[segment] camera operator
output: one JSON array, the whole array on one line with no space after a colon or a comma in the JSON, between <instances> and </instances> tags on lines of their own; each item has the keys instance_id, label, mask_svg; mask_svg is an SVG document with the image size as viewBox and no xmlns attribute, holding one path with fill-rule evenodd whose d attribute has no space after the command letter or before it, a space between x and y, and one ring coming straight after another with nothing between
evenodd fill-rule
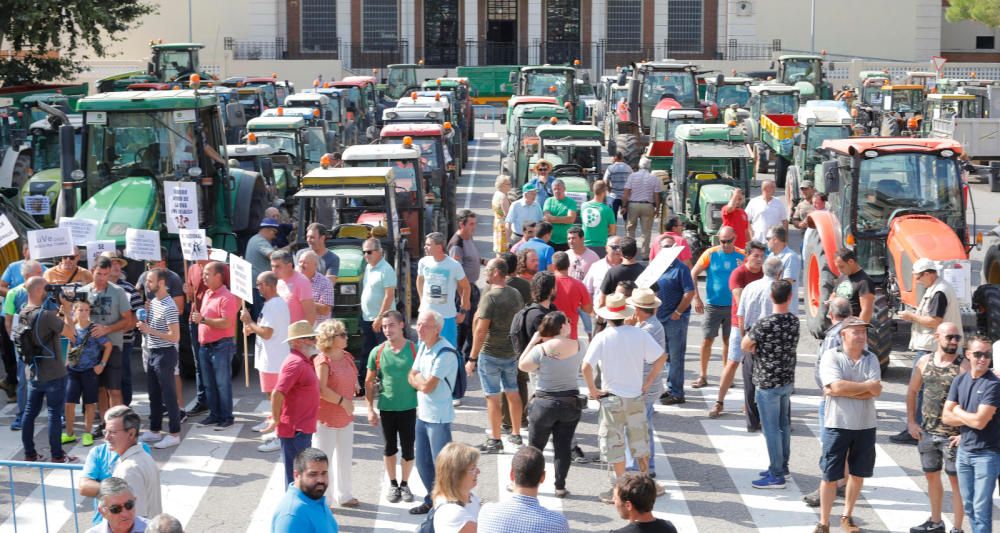
<instances>
[{"instance_id":1,"label":"camera operator","mask_svg":"<svg viewBox=\"0 0 1000 533\"><path fill-rule=\"evenodd\" d=\"M82 287L81 291L85 292L92 308L91 315L92 321L96 324L91 335L98 337L106 337L112 342L113 348L107 367L100 376L99 409L102 414L110 407L123 404L122 389L123 374L122 351L124 339L124 332L136 326L129 297L125 290L109 281L113 267L111 258L101 256L96 259L93 269L93 282Z\"/></svg>"},{"instance_id":2,"label":"camera operator","mask_svg":"<svg viewBox=\"0 0 1000 533\"><path fill-rule=\"evenodd\" d=\"M65 400L67 370L61 347L61 337L75 338L75 330L71 322L65 318L69 313L69 302L64 299L58 312L42 309L46 299L46 281L40 277L30 277L25 284L29 302L19 311L17 333L26 339L15 338L27 367L27 403L22 422L21 440L25 451L25 461L45 461L37 452L34 443L34 422L40 412L43 400L47 403L49 413L48 434L53 463L75 462L76 458L65 454L62 449L61 434L61 423Z\"/></svg>"}]
</instances>

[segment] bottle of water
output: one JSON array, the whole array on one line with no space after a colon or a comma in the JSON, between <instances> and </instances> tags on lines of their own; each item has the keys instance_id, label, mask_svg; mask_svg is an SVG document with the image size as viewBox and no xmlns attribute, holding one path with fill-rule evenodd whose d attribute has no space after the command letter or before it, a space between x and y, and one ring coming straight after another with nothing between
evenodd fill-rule
<instances>
[{"instance_id":1,"label":"bottle of water","mask_svg":"<svg viewBox=\"0 0 1000 533\"><path fill-rule=\"evenodd\" d=\"M141 308L136 311L137 320L141 322L146 322L147 317L147 313L146 309Z\"/></svg>"}]
</instances>

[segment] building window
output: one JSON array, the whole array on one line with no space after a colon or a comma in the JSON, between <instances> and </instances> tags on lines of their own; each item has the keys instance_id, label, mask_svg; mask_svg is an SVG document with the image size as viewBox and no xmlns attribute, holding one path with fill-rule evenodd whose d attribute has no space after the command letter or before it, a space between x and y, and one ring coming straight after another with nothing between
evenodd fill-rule
<instances>
[{"instance_id":1,"label":"building window","mask_svg":"<svg viewBox=\"0 0 1000 533\"><path fill-rule=\"evenodd\" d=\"M668 0L668 53L699 53L703 51L703 4L702 0Z\"/></svg>"},{"instance_id":2,"label":"building window","mask_svg":"<svg viewBox=\"0 0 1000 533\"><path fill-rule=\"evenodd\" d=\"M546 35L545 50L543 55L545 63L560 64L572 63L574 59L580 59L581 21L580 0L547 0L546 5Z\"/></svg>"},{"instance_id":3,"label":"building window","mask_svg":"<svg viewBox=\"0 0 1000 533\"><path fill-rule=\"evenodd\" d=\"M642 34L641 30L642 0L608 0L607 23L607 52L638 52L641 48L641 40Z\"/></svg>"},{"instance_id":4,"label":"building window","mask_svg":"<svg viewBox=\"0 0 1000 533\"><path fill-rule=\"evenodd\" d=\"M336 0L301 0L301 49L302 53L337 52L336 20Z\"/></svg>"},{"instance_id":5,"label":"building window","mask_svg":"<svg viewBox=\"0 0 1000 533\"><path fill-rule=\"evenodd\" d=\"M396 51L399 46L398 27L398 14L399 10L397 0L364 0L362 11L362 38L365 51Z\"/></svg>"},{"instance_id":6,"label":"building window","mask_svg":"<svg viewBox=\"0 0 1000 533\"><path fill-rule=\"evenodd\" d=\"M990 50L994 49L995 45L995 40L994 36L976 36L976 49L985 49Z\"/></svg>"},{"instance_id":7,"label":"building window","mask_svg":"<svg viewBox=\"0 0 1000 533\"><path fill-rule=\"evenodd\" d=\"M425 0L424 19L424 49L423 57L426 65L450 67L456 66L458 62L459 24L459 6L457 0Z\"/></svg>"}]
</instances>

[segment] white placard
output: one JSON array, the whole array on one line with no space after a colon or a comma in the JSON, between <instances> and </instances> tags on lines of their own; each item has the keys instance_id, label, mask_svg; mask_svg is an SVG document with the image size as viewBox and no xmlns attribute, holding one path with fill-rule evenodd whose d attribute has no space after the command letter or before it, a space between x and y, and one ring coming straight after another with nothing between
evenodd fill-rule
<instances>
[{"instance_id":1,"label":"white placard","mask_svg":"<svg viewBox=\"0 0 1000 533\"><path fill-rule=\"evenodd\" d=\"M182 229L178 233L184 259L190 261L207 260L209 257L205 237L205 229Z\"/></svg>"},{"instance_id":2,"label":"white placard","mask_svg":"<svg viewBox=\"0 0 1000 533\"><path fill-rule=\"evenodd\" d=\"M226 250L219 248L211 248L209 251L209 255L208 260L214 261L227 262L230 254Z\"/></svg>"},{"instance_id":3,"label":"white placard","mask_svg":"<svg viewBox=\"0 0 1000 533\"><path fill-rule=\"evenodd\" d=\"M132 259L140 261L157 261L161 260L160 239L159 231L149 230L141 230L129 227L126 231L126 237L125 256Z\"/></svg>"},{"instance_id":4,"label":"white placard","mask_svg":"<svg viewBox=\"0 0 1000 533\"><path fill-rule=\"evenodd\" d=\"M683 250L684 246L676 246L659 250L656 256L635 280L636 287L645 288L652 287L670 266Z\"/></svg>"},{"instance_id":5,"label":"white placard","mask_svg":"<svg viewBox=\"0 0 1000 533\"><path fill-rule=\"evenodd\" d=\"M97 221L81 218L62 217L59 221L58 226L69 228L74 240L74 244L78 246L82 246L88 243L96 240L98 225Z\"/></svg>"},{"instance_id":6,"label":"white placard","mask_svg":"<svg viewBox=\"0 0 1000 533\"><path fill-rule=\"evenodd\" d=\"M47 195L30 195L23 198L23 208L26 213L33 216L48 216L51 212L51 201Z\"/></svg>"},{"instance_id":7,"label":"white placard","mask_svg":"<svg viewBox=\"0 0 1000 533\"><path fill-rule=\"evenodd\" d=\"M231 293L248 303L253 303L253 292L254 282L251 264L247 261L234 254L229 255Z\"/></svg>"},{"instance_id":8,"label":"white placard","mask_svg":"<svg viewBox=\"0 0 1000 533\"><path fill-rule=\"evenodd\" d=\"M73 238L69 228L64 227L29 231L27 235L29 246L29 252L32 259L39 260L48 258L68 256L76 254L76 249L73 244Z\"/></svg>"},{"instance_id":9,"label":"white placard","mask_svg":"<svg viewBox=\"0 0 1000 533\"><path fill-rule=\"evenodd\" d=\"M106 251L116 251L116 241L110 240L102 240L100 241L92 241L86 243L87 265L91 267L95 266L96 259L100 254Z\"/></svg>"},{"instance_id":10,"label":"white placard","mask_svg":"<svg viewBox=\"0 0 1000 533\"><path fill-rule=\"evenodd\" d=\"M971 289L971 266L967 261L964 265L960 263L958 269L950 265L940 270L940 274L949 285L951 285L955 295L959 302L971 305L971 294L968 293Z\"/></svg>"},{"instance_id":11,"label":"white placard","mask_svg":"<svg viewBox=\"0 0 1000 533\"><path fill-rule=\"evenodd\" d=\"M182 182L168 181L164 183L165 207L165 215L168 233L178 233L180 229L193 229L199 227L197 185L192 182Z\"/></svg>"},{"instance_id":12,"label":"white placard","mask_svg":"<svg viewBox=\"0 0 1000 533\"><path fill-rule=\"evenodd\" d=\"M9 243L17 239L18 235L16 231L5 214L0 214L0 247L6 246Z\"/></svg>"}]
</instances>

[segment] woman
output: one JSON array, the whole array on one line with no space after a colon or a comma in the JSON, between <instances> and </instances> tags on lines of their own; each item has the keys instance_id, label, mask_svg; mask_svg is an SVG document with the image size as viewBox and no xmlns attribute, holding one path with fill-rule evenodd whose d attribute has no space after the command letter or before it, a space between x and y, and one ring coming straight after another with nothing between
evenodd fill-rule
<instances>
[{"instance_id":1,"label":"woman","mask_svg":"<svg viewBox=\"0 0 1000 533\"><path fill-rule=\"evenodd\" d=\"M509 230L506 223L506 219L510 206L510 202L508 194L511 189L511 180L509 176L502 174L497 177L495 184L496 189L492 198L491 204L494 216L493 223L493 250L498 256L508 250L509 242Z\"/></svg>"},{"instance_id":2,"label":"woman","mask_svg":"<svg viewBox=\"0 0 1000 533\"><path fill-rule=\"evenodd\" d=\"M545 315L533 337L522 354L518 366L521 371L532 373L532 379L535 384L535 392L528 408L530 445L543 451L551 433L553 440L555 475L555 497L564 498L568 495L565 485L571 459L571 452L576 427L581 418L581 407L578 402L579 391L577 378L579 374L584 353L581 342L569 338L570 328L565 313L554 311Z\"/></svg>"},{"instance_id":3,"label":"woman","mask_svg":"<svg viewBox=\"0 0 1000 533\"><path fill-rule=\"evenodd\" d=\"M452 442L444 447L436 458L435 471L435 483L431 494L436 509L433 519L434 530L440 532L475 533L477 529L477 524L480 502L479 497L471 492L476 485L479 473L478 463L479 451L467 444Z\"/></svg>"},{"instance_id":4,"label":"woman","mask_svg":"<svg viewBox=\"0 0 1000 533\"><path fill-rule=\"evenodd\" d=\"M330 459L330 484L326 496L328 506L333 507L334 503L353 508L359 505L358 500L352 496L351 477L354 426L353 421L353 400L357 383L357 369L352 355L346 351L348 337L343 321L330 319L320 323L317 329L316 345L320 352L313 360L319 381L320 394L316 433L314 439L315 446L325 452Z\"/></svg>"},{"instance_id":5,"label":"woman","mask_svg":"<svg viewBox=\"0 0 1000 533\"><path fill-rule=\"evenodd\" d=\"M730 226L735 230L736 238L735 246L741 249L745 249L746 245L751 239L748 216L743 208L745 199L743 190L739 188L735 188L727 205L722 208L722 222L724 226Z\"/></svg>"}]
</instances>

